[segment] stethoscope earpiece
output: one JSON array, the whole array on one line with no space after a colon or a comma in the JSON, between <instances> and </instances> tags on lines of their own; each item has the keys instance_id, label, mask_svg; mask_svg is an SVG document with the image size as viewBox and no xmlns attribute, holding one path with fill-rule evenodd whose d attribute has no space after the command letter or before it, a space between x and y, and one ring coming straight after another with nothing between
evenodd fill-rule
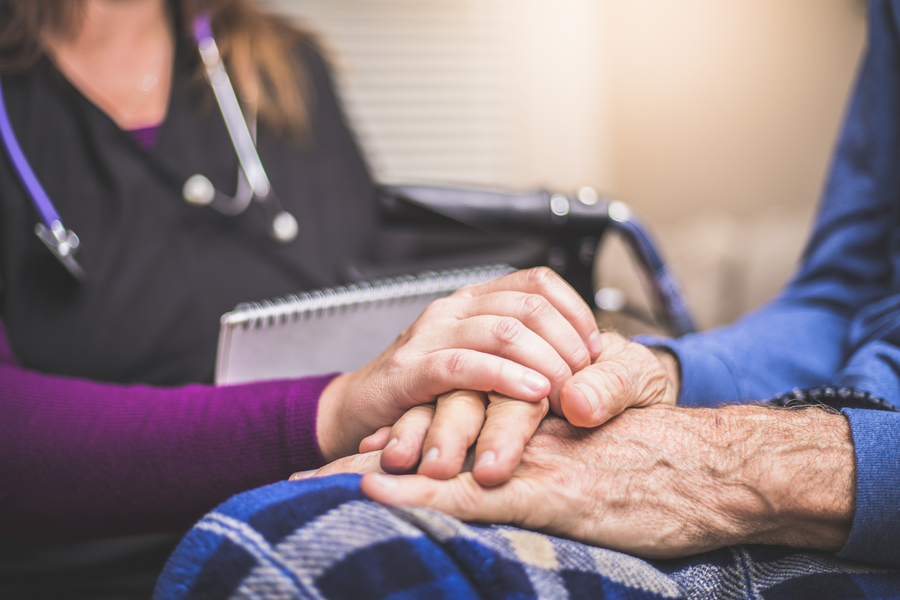
<instances>
[{"instance_id":1,"label":"stethoscope earpiece","mask_svg":"<svg viewBox=\"0 0 900 600\"><path fill-rule=\"evenodd\" d=\"M233 215L241 214L254 199L263 208L268 220L268 234L276 241L284 244L292 242L297 237L299 228L295 217L283 209L272 189L258 154L255 143L255 111L251 113L252 131L245 118L223 63L212 33L209 15L203 14L194 21L193 32L206 72L208 81L214 93L239 161L237 190L233 198L216 190L209 179L199 174L191 176L183 185L182 194L187 203L198 205L207 205L224 214Z\"/></svg>"}]
</instances>

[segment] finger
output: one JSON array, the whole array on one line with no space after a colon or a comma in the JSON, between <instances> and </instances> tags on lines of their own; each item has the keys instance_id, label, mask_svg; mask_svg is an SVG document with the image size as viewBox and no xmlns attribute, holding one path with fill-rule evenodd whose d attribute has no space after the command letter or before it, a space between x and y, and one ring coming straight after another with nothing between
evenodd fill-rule
<instances>
[{"instance_id":1,"label":"finger","mask_svg":"<svg viewBox=\"0 0 900 600\"><path fill-rule=\"evenodd\" d=\"M361 480L361 491L373 500L393 506L414 505L430 507L465 521L488 522L495 524L516 522L521 502L520 496L511 481L501 487L485 488L477 483L471 473L464 473L449 480L439 480L420 475L395 476L375 474L367 474Z\"/></svg>"},{"instance_id":2,"label":"finger","mask_svg":"<svg viewBox=\"0 0 900 600\"><path fill-rule=\"evenodd\" d=\"M385 473L380 467L381 452L369 452L371 453L353 455L336 460L321 468L305 477L296 477L292 476L290 480L301 480L307 478L315 478L344 473ZM302 472L294 475L303 475L309 472Z\"/></svg>"},{"instance_id":3,"label":"finger","mask_svg":"<svg viewBox=\"0 0 900 600\"><path fill-rule=\"evenodd\" d=\"M590 364L593 358L577 330L557 309L547 298L538 294L509 291L502 291L490 294L480 295L461 303L459 317L464 319L484 315L514 318L546 342L575 373Z\"/></svg>"},{"instance_id":4,"label":"finger","mask_svg":"<svg viewBox=\"0 0 900 600\"><path fill-rule=\"evenodd\" d=\"M565 383L561 391L561 408L566 419L575 426L593 427L603 423L630 407L650 405L664 400L668 383L665 370L647 348L623 339L617 341L610 339L599 361L576 374Z\"/></svg>"},{"instance_id":5,"label":"finger","mask_svg":"<svg viewBox=\"0 0 900 600\"><path fill-rule=\"evenodd\" d=\"M418 464L421 456L422 445L433 418L434 412L434 405L428 404L414 407L401 416L391 429L390 438L381 454L381 465L385 472L392 473L407 473Z\"/></svg>"},{"instance_id":6,"label":"finger","mask_svg":"<svg viewBox=\"0 0 900 600\"><path fill-rule=\"evenodd\" d=\"M456 293L472 297L502 291L517 291L540 295L546 298L576 330L588 349L593 360L602 352L602 342L593 312L573 288L549 268L540 267L532 269L515 272L498 279L476 286L465 288Z\"/></svg>"},{"instance_id":7,"label":"finger","mask_svg":"<svg viewBox=\"0 0 900 600\"><path fill-rule=\"evenodd\" d=\"M426 392L435 397L452 389L468 389L482 391L497 391L505 395L527 401L536 402L547 396L551 389L550 381L541 373L510 360L489 354L467 349L453 348L433 352L418 364L418 370L412 378L421 382Z\"/></svg>"},{"instance_id":8,"label":"finger","mask_svg":"<svg viewBox=\"0 0 900 600\"><path fill-rule=\"evenodd\" d=\"M608 362L596 364L582 371L565 383L561 391L561 407L566 420L574 425L582 427L594 427L621 413L627 407L630 395L628 376L619 364Z\"/></svg>"},{"instance_id":9,"label":"finger","mask_svg":"<svg viewBox=\"0 0 900 600\"><path fill-rule=\"evenodd\" d=\"M376 432L365 438L360 442L359 449L360 454L381 450L383 450L390 440L391 426L380 427Z\"/></svg>"},{"instance_id":10,"label":"finger","mask_svg":"<svg viewBox=\"0 0 900 600\"><path fill-rule=\"evenodd\" d=\"M493 393L489 395L490 402L486 411L486 420L477 441L473 474L478 483L485 486L495 486L508 480L518 465L525 447L546 414L549 405L546 399L538 403L528 403Z\"/></svg>"},{"instance_id":11,"label":"finger","mask_svg":"<svg viewBox=\"0 0 900 600\"><path fill-rule=\"evenodd\" d=\"M565 381L572 376L573 371L550 344L516 318L487 315L478 315L459 321L453 331L448 333L446 342L454 347L468 349L505 358L525 367L530 368L540 373L550 381L551 386L549 394L552 403L557 404L559 391ZM589 359L585 350L583 356L586 364Z\"/></svg>"},{"instance_id":12,"label":"finger","mask_svg":"<svg viewBox=\"0 0 900 600\"><path fill-rule=\"evenodd\" d=\"M319 469L311 469L313 470L308 470L294 473L289 477L289 481L296 481L310 478L315 476Z\"/></svg>"},{"instance_id":13,"label":"finger","mask_svg":"<svg viewBox=\"0 0 900 600\"><path fill-rule=\"evenodd\" d=\"M417 472L430 477L440 479L447 479L458 474L462 468L468 449L477 439L485 420L485 406L488 397L482 392L466 390L458 390L442 396L438 399L432 423L422 447L422 459Z\"/></svg>"}]
</instances>

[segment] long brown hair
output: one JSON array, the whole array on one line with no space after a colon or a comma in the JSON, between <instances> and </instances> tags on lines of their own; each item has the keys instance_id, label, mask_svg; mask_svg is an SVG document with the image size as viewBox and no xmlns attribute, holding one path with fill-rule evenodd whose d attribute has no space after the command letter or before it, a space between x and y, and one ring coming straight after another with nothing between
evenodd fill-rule
<instances>
[{"instance_id":1,"label":"long brown hair","mask_svg":"<svg viewBox=\"0 0 900 600\"><path fill-rule=\"evenodd\" d=\"M264 11L252 0L168 0L173 15L180 23L181 42L189 48L197 48L190 27L197 15L205 13L210 16L217 43L238 91L246 95L250 90L254 90L260 119L272 130L300 134L306 130L309 120L309 94L306 73L292 48L302 41L316 43L312 35ZM0 72L22 70L31 67L44 53L41 40L46 31L71 31L78 27L84 0L0 0ZM198 60L198 79L202 77Z\"/></svg>"}]
</instances>

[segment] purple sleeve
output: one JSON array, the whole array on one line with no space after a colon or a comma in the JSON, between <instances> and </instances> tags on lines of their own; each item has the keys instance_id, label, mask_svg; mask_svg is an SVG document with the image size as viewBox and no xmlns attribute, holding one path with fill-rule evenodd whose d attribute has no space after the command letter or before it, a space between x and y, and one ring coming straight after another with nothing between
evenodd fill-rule
<instances>
[{"instance_id":1,"label":"purple sleeve","mask_svg":"<svg viewBox=\"0 0 900 600\"><path fill-rule=\"evenodd\" d=\"M60 540L185 529L202 514L235 493L283 479L295 471L314 468L324 463L318 447L315 428L319 395L335 375L219 387L200 385L172 388L101 383L38 373L21 368L11 350L1 320L0 324L0 538L25 538L33 540Z\"/></svg>"}]
</instances>

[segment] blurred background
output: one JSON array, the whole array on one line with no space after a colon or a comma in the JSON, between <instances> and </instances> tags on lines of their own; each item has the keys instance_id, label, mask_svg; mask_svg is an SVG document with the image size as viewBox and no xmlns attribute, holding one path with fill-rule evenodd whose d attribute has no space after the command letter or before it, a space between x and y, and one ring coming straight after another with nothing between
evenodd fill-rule
<instances>
[{"instance_id":1,"label":"blurred background","mask_svg":"<svg viewBox=\"0 0 900 600\"><path fill-rule=\"evenodd\" d=\"M687 299L702 329L726 323L770 298L791 274L805 242L865 39L864 0L349 0L268 0L274 9L290 15L320 33L336 66L344 104L379 182L425 182L482 185L524 189L539 187L569 193L586 185L630 204L652 229L683 284ZM604 283L630 291L637 286L626 253L611 239L601 265Z\"/></svg>"}]
</instances>

